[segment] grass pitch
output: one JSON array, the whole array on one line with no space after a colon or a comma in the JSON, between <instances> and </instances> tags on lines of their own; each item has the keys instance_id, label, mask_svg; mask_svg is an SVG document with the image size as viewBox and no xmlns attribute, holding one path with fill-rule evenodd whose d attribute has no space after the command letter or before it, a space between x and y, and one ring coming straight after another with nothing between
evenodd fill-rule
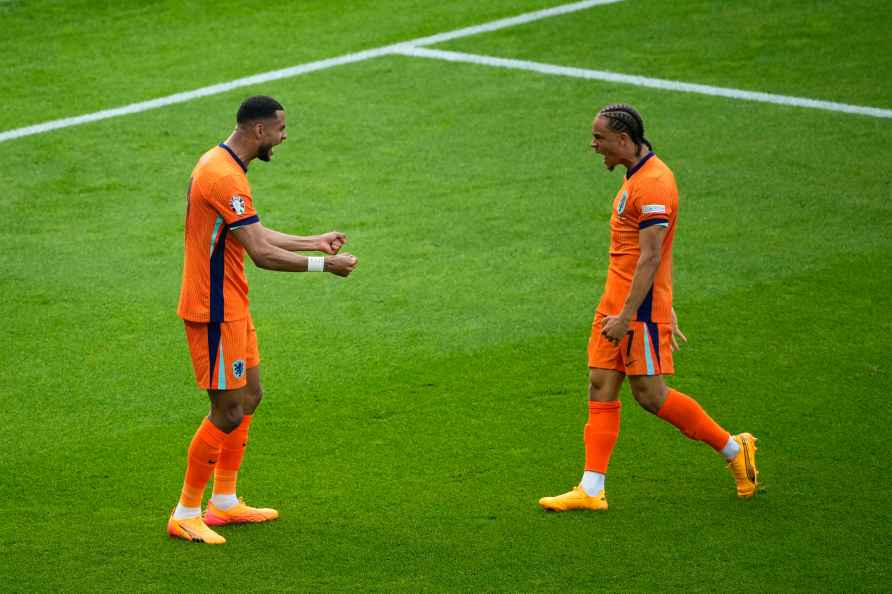
<instances>
[{"instance_id":1,"label":"grass pitch","mask_svg":"<svg viewBox=\"0 0 892 594\"><path fill-rule=\"evenodd\" d=\"M883 591L889 584L888 446L892 292L890 177L892 122L885 120L395 56L362 62L135 115L0 143L1 178L11 210L0 243L6 255L0 277L10 355L0 420L0 507L8 525L0 536L0 582L7 591L193 590L580 591L730 590L744 584L764 591ZM191 4L0 3L5 28L2 130L131 103L259 72L464 27L549 6L544 2L305 2L246 12L235 3ZM225 547L196 546L167 539L163 526L181 485L186 446L207 405L194 386L177 305L186 178L199 154L228 134L238 102L253 92L273 94L288 107L290 137L269 164L252 164L250 178L263 222L296 233L343 229L361 265L350 279L249 270L267 394L254 423L239 490L249 501L281 509L275 525L225 529ZM695 397L726 428L758 435L765 490L751 502L736 501L731 480L716 455L636 407L626 391L621 434L608 476L609 513L550 515L537 509L537 497L561 492L580 478L585 411L585 342L606 270L609 206L623 173L606 173L587 147L593 110L620 99L640 108L657 151L677 174L682 203L675 253L676 307L690 342L677 359L673 385ZM881 2L858 3L872 18L854 34L845 3L665 3L629 1L449 43L447 49L891 108L889 8Z\"/></svg>"}]
</instances>

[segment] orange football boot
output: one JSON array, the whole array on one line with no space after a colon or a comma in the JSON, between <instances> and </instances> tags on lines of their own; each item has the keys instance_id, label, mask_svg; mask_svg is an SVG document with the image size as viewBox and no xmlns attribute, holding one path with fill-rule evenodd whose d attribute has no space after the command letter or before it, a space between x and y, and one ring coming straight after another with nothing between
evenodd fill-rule
<instances>
[{"instance_id":1,"label":"orange football boot","mask_svg":"<svg viewBox=\"0 0 892 594\"><path fill-rule=\"evenodd\" d=\"M758 473L755 462L756 444L757 438L747 432L732 437L741 446L738 455L732 460L728 462L728 467L735 480L738 498L751 498L757 490L758 484Z\"/></svg>"},{"instance_id":2,"label":"orange football boot","mask_svg":"<svg viewBox=\"0 0 892 594\"><path fill-rule=\"evenodd\" d=\"M230 524L257 523L265 522L277 519L279 516L278 510L267 508L254 508L246 505L240 497L238 503L226 510L222 510L216 507L213 503L209 502L204 516L204 520L208 525L217 526Z\"/></svg>"},{"instance_id":3,"label":"orange football boot","mask_svg":"<svg viewBox=\"0 0 892 594\"><path fill-rule=\"evenodd\" d=\"M603 488L596 496L588 496L581 486L575 487L570 491L561 495L550 497L544 497L539 500L539 505L546 510L559 512L564 511L584 509L595 511L602 511L607 510L608 505Z\"/></svg>"},{"instance_id":4,"label":"orange football boot","mask_svg":"<svg viewBox=\"0 0 892 594\"><path fill-rule=\"evenodd\" d=\"M176 520L171 514L167 527L167 531L170 537L175 538L179 538L193 542L211 544L223 544L227 541L222 536L209 528L199 515L193 518Z\"/></svg>"}]
</instances>

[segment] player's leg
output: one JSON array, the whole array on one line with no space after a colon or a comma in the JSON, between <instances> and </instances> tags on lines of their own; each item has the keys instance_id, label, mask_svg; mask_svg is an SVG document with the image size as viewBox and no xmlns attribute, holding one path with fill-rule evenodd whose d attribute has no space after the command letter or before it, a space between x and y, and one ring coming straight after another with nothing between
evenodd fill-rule
<instances>
[{"instance_id":1,"label":"player's leg","mask_svg":"<svg viewBox=\"0 0 892 594\"><path fill-rule=\"evenodd\" d=\"M604 489L607 466L618 436L620 421L620 411L619 392L625 376L618 366L621 362L618 357L618 348L600 335L600 316L596 316L589 343L588 419L584 429L585 464L582 478L578 486L564 494L540 499L539 505L550 511L564 511L574 509L606 510L607 504Z\"/></svg>"},{"instance_id":2,"label":"player's leg","mask_svg":"<svg viewBox=\"0 0 892 594\"><path fill-rule=\"evenodd\" d=\"M200 542L221 543L226 540L207 526L201 517L201 503L206 486L218 462L229 434L241 424L243 417L245 374L244 360L246 347L247 320L232 322L208 323L186 322L186 332L194 369L199 386L206 389L210 400L210 412L203 420L190 443L187 455L187 466L180 498L168 523L168 533L172 536Z\"/></svg>"},{"instance_id":3,"label":"player's leg","mask_svg":"<svg viewBox=\"0 0 892 594\"><path fill-rule=\"evenodd\" d=\"M645 323L632 323L633 335L638 336L629 350L628 359L633 362L629 370L630 387L635 398L642 407L676 427L689 438L707 443L727 460L737 483L738 495L742 497L750 497L756 489L755 439L748 433L733 436L712 419L696 400L666 385L663 376L674 372L670 343L672 330L669 325Z\"/></svg>"},{"instance_id":4,"label":"player's leg","mask_svg":"<svg viewBox=\"0 0 892 594\"><path fill-rule=\"evenodd\" d=\"M245 386L239 391L240 405L242 416L240 422L224 441L220 458L215 471L213 492L205 514L205 521L210 525L219 525L241 523L257 523L276 519L279 515L276 510L268 508L254 508L247 505L237 497L237 477L243 461L253 416L263 397L263 391L260 376L260 361L255 328L249 316L247 326L245 360L247 368L245 372Z\"/></svg>"},{"instance_id":5,"label":"player's leg","mask_svg":"<svg viewBox=\"0 0 892 594\"><path fill-rule=\"evenodd\" d=\"M260 382L259 365L247 370L247 385L239 391L241 397L242 419L240 423L225 439L219 460L214 473L213 493L210 502L218 509L227 510L238 503L237 492L237 479L248 442L248 434L253 418L253 414L262 399L262 388Z\"/></svg>"},{"instance_id":6,"label":"player's leg","mask_svg":"<svg viewBox=\"0 0 892 594\"><path fill-rule=\"evenodd\" d=\"M626 375L613 369L590 368L589 399L588 405L589 409L588 419L584 429L585 459L584 473L580 485L589 496L596 496L604 491L606 473L611 455L619 434L621 403L618 395Z\"/></svg>"},{"instance_id":7,"label":"player's leg","mask_svg":"<svg viewBox=\"0 0 892 594\"><path fill-rule=\"evenodd\" d=\"M168 531L170 535L193 541L211 543L222 543L226 540L209 528L201 517L201 503L205 489L220 460L224 445L232 432L241 422L243 416L242 389L228 390L219 390L207 389L210 402L210 411L199 427L190 443L187 456L187 467L180 498L168 524Z\"/></svg>"},{"instance_id":8,"label":"player's leg","mask_svg":"<svg viewBox=\"0 0 892 594\"><path fill-rule=\"evenodd\" d=\"M216 544L225 543L224 538L206 526L201 516L201 506L204 490L218 460L226 434L223 425L214 423L209 414L201 422L188 446L186 471L179 500L168 521L167 530L169 535L190 541ZM218 367L227 348L222 339L222 323L200 323L185 321L185 330L197 383L203 389L210 390L218 387L219 381L226 378L218 373Z\"/></svg>"},{"instance_id":9,"label":"player's leg","mask_svg":"<svg viewBox=\"0 0 892 594\"><path fill-rule=\"evenodd\" d=\"M219 462L215 468L213 493L210 501L216 509L225 511L238 504L237 491L236 487L238 472L241 466L248 441L248 433L253 419L253 415L262 398L262 387L260 379L260 361L255 328L249 315L245 330L244 364L247 369L243 370L246 384L239 392L242 418L239 424L228 436L224 442Z\"/></svg>"}]
</instances>

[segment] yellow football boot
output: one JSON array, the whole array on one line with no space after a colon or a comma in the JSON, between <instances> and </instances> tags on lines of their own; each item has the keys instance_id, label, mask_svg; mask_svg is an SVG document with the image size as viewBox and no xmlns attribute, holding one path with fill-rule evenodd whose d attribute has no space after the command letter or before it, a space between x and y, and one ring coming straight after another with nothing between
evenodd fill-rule
<instances>
[{"instance_id":1,"label":"yellow football boot","mask_svg":"<svg viewBox=\"0 0 892 594\"><path fill-rule=\"evenodd\" d=\"M225 510L218 509L213 503L209 502L204 516L204 520L208 525L217 526L232 524L255 523L265 522L277 519L279 516L278 510L267 508L254 508L246 505L240 497L237 504Z\"/></svg>"},{"instance_id":2,"label":"yellow football boot","mask_svg":"<svg viewBox=\"0 0 892 594\"><path fill-rule=\"evenodd\" d=\"M603 488L596 496L588 496L581 486L575 487L570 491L561 495L550 497L544 497L539 500L539 505L546 510L559 512L573 510L583 510L602 511L607 510L608 505Z\"/></svg>"},{"instance_id":3,"label":"yellow football boot","mask_svg":"<svg viewBox=\"0 0 892 594\"><path fill-rule=\"evenodd\" d=\"M167 531L170 537L179 538L193 542L211 544L223 544L227 541L223 537L208 527L199 515L193 518L176 520L171 514L167 527Z\"/></svg>"},{"instance_id":4,"label":"yellow football boot","mask_svg":"<svg viewBox=\"0 0 892 594\"><path fill-rule=\"evenodd\" d=\"M749 433L742 433L732 437L740 446L740 451L734 459L728 462L728 467L736 483L737 494L739 498L750 498L755 494L758 484L758 473L755 462L756 445L757 439Z\"/></svg>"}]
</instances>

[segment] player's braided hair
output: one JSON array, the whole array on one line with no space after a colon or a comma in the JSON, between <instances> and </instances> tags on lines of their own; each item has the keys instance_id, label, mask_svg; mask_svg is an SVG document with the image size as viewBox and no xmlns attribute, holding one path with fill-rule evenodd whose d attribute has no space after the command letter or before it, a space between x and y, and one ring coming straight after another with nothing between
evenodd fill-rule
<instances>
[{"instance_id":1,"label":"player's braided hair","mask_svg":"<svg viewBox=\"0 0 892 594\"><path fill-rule=\"evenodd\" d=\"M626 132L640 151L641 145L644 144L651 150L653 150L652 144L644 135L644 124L641 116L636 109L627 104L611 104L603 108L598 112L598 116L607 118L608 126L612 131L620 133Z\"/></svg>"}]
</instances>

